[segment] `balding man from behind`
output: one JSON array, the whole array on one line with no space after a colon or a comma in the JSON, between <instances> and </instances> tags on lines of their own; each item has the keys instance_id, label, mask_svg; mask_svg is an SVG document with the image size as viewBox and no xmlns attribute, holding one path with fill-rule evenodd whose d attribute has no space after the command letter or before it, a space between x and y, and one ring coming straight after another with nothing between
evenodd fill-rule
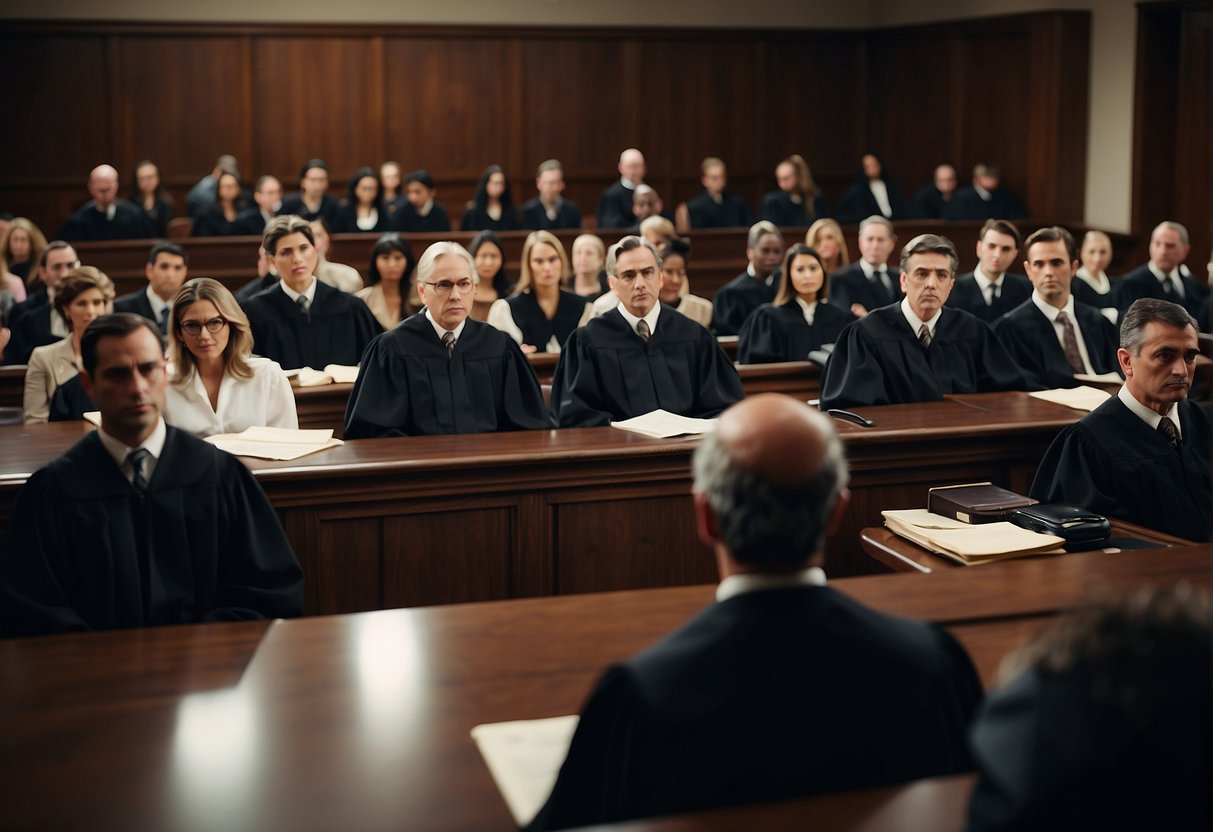
<instances>
[{"instance_id":1,"label":"balding man from behind","mask_svg":"<svg viewBox=\"0 0 1213 832\"><path fill-rule=\"evenodd\" d=\"M890 617L827 587L822 569L824 536L837 526L848 504L847 467L842 446L828 419L789 397L767 394L747 399L726 411L694 454L694 505L700 538L712 548L721 578L715 603L658 644L607 671L588 700L552 794L530 829L554 829L884 785L966 770L970 764L964 735L980 696L980 684L968 656L952 637L935 625Z\"/></svg>"},{"instance_id":2,"label":"balding man from behind","mask_svg":"<svg viewBox=\"0 0 1213 832\"><path fill-rule=\"evenodd\" d=\"M91 170L88 182L88 191L92 199L74 212L63 227L59 238L66 241L89 241L151 238L155 236L155 230L143 212L134 204L118 200L119 186L119 174L115 168L107 164L102 164Z\"/></svg>"}]
</instances>

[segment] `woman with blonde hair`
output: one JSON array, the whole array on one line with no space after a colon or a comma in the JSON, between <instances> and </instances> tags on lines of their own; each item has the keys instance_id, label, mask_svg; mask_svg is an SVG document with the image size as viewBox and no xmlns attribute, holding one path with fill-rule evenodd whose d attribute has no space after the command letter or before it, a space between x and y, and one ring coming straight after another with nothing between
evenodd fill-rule
<instances>
[{"instance_id":1,"label":"woman with blonde hair","mask_svg":"<svg viewBox=\"0 0 1213 832\"><path fill-rule=\"evenodd\" d=\"M816 221L809 227L805 239L805 244L819 253L825 266L827 274L832 274L849 265L850 261L845 238L840 225L836 220L824 218Z\"/></svg>"},{"instance_id":2,"label":"woman with blonde hair","mask_svg":"<svg viewBox=\"0 0 1213 832\"><path fill-rule=\"evenodd\" d=\"M578 236L572 244L572 271L571 288L574 293L592 301L611 291L603 268L605 263L606 251L605 244L596 234L586 233Z\"/></svg>"},{"instance_id":3,"label":"woman with blonde hair","mask_svg":"<svg viewBox=\"0 0 1213 832\"><path fill-rule=\"evenodd\" d=\"M54 301L55 308L69 325L70 333L67 338L34 349L29 360L25 378L24 399L24 420L26 424L47 422L50 415L51 401L57 388L77 375L81 367L80 340L86 328L93 320L112 311L115 289L109 277L92 266L79 266L66 274L57 288Z\"/></svg>"},{"instance_id":4,"label":"woman with blonde hair","mask_svg":"<svg viewBox=\"0 0 1213 832\"><path fill-rule=\"evenodd\" d=\"M33 289L37 280L37 265L48 244L44 235L36 225L26 218L18 217L11 221L8 231L0 245L0 253L7 265L8 271L24 281L27 287Z\"/></svg>"},{"instance_id":5,"label":"woman with blonde hair","mask_svg":"<svg viewBox=\"0 0 1213 832\"><path fill-rule=\"evenodd\" d=\"M524 352L558 352L573 330L582 325L591 317L591 304L584 298L562 288L570 269L568 258L559 239L547 231L535 231L528 235L523 245L520 279L511 297L495 301L489 310L488 322L511 336Z\"/></svg>"},{"instance_id":6,"label":"woman with blonde hair","mask_svg":"<svg viewBox=\"0 0 1213 832\"><path fill-rule=\"evenodd\" d=\"M230 291L215 279L195 278L183 284L171 304L169 353L174 370L165 401L165 420L176 427L199 436L240 432L253 425L296 429L298 424L294 397L285 374L276 362L251 354L253 340L248 320Z\"/></svg>"}]
</instances>

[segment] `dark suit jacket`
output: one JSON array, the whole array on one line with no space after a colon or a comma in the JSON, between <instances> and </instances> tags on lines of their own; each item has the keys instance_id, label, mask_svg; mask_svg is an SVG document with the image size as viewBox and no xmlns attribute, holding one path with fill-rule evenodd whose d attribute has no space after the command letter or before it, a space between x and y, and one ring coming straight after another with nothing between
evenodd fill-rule
<instances>
[{"instance_id":1,"label":"dark suit jacket","mask_svg":"<svg viewBox=\"0 0 1213 832\"><path fill-rule=\"evenodd\" d=\"M971 185L956 189L952 198L945 205L942 218L950 220L960 220L983 221L990 219L1018 220L1027 217L1026 213L1019 201L1010 191L1004 188L999 188L992 192L990 201L984 200Z\"/></svg>"},{"instance_id":2,"label":"dark suit jacket","mask_svg":"<svg viewBox=\"0 0 1213 832\"><path fill-rule=\"evenodd\" d=\"M994 331L1023 371L1031 389L1069 388L1079 386L1056 335L1054 326L1030 298L992 324ZM1119 340L1117 328L1095 308L1076 302L1074 306L1074 313L1095 374L1120 371L1116 356Z\"/></svg>"},{"instance_id":3,"label":"dark suit jacket","mask_svg":"<svg viewBox=\"0 0 1213 832\"><path fill-rule=\"evenodd\" d=\"M636 220L633 208L633 190L626 187L617 179L612 185L605 189L600 197L597 209L597 228L602 229L628 228L634 225Z\"/></svg>"},{"instance_id":4,"label":"dark suit jacket","mask_svg":"<svg viewBox=\"0 0 1213 832\"><path fill-rule=\"evenodd\" d=\"M9 325L11 332L11 340L4 352L4 364L26 364L33 350L38 347L56 342L60 338L53 334L51 328L51 319L52 311L46 290L44 286L22 302L13 306L9 314Z\"/></svg>"},{"instance_id":5,"label":"dark suit jacket","mask_svg":"<svg viewBox=\"0 0 1213 832\"><path fill-rule=\"evenodd\" d=\"M857 224L869 216L883 215L866 179L862 179L853 183L843 194L838 204L836 215L839 223L844 225ZM895 182L884 180L892 213L891 220L909 219L913 214L912 208L903 196L899 187Z\"/></svg>"},{"instance_id":6,"label":"dark suit jacket","mask_svg":"<svg viewBox=\"0 0 1213 832\"><path fill-rule=\"evenodd\" d=\"M754 220L750 207L737 195L727 191L722 193L719 204L705 190L686 202L690 223L693 228L714 228L749 227Z\"/></svg>"},{"instance_id":7,"label":"dark suit jacket","mask_svg":"<svg viewBox=\"0 0 1213 832\"><path fill-rule=\"evenodd\" d=\"M579 208L572 202L562 199L559 204L555 221L549 219L545 208L540 199L537 197L526 202L521 208L521 223L524 228L533 230L576 229L581 228L581 214Z\"/></svg>"},{"instance_id":8,"label":"dark suit jacket","mask_svg":"<svg viewBox=\"0 0 1213 832\"><path fill-rule=\"evenodd\" d=\"M322 217L332 228L336 220L337 213L339 209L339 202L333 197L327 194L323 196L321 205L317 213L309 211L303 201L301 192L295 192L285 197L278 211L278 215L297 215L309 221Z\"/></svg>"},{"instance_id":9,"label":"dark suit jacket","mask_svg":"<svg viewBox=\"0 0 1213 832\"><path fill-rule=\"evenodd\" d=\"M71 241L88 241L150 238L155 235L155 227L141 209L126 201L117 202L113 219L107 219L105 215L96 208L95 201L91 200L70 216L60 233L60 239Z\"/></svg>"},{"instance_id":10,"label":"dark suit jacket","mask_svg":"<svg viewBox=\"0 0 1213 832\"><path fill-rule=\"evenodd\" d=\"M255 207L243 211L238 214L236 221L240 234L248 235L263 236L266 221L259 208Z\"/></svg>"},{"instance_id":11,"label":"dark suit jacket","mask_svg":"<svg viewBox=\"0 0 1213 832\"><path fill-rule=\"evenodd\" d=\"M1202 303L1209 293L1208 288L1187 276L1181 278L1184 294L1182 301L1166 293L1158 279L1149 268L1147 263L1123 276L1114 286L1113 291L1116 297L1115 305L1122 315L1135 300L1142 298L1154 298L1168 300L1179 303L1196 318L1199 314Z\"/></svg>"},{"instance_id":12,"label":"dark suit jacket","mask_svg":"<svg viewBox=\"0 0 1213 832\"><path fill-rule=\"evenodd\" d=\"M1032 297L1033 286L1026 276L1009 273L1005 275L1000 294L991 304L987 305L983 294L976 281L974 273L970 272L956 278L952 291L946 301L946 305L966 311L991 324L1000 317Z\"/></svg>"},{"instance_id":13,"label":"dark suit jacket","mask_svg":"<svg viewBox=\"0 0 1213 832\"><path fill-rule=\"evenodd\" d=\"M932 624L895 618L873 610L829 588L805 586L745 593L712 605L661 642L606 673L588 701L553 792L530 828L552 829L882 785L967 770L970 763L964 735L981 695L980 683L966 654L950 635Z\"/></svg>"},{"instance_id":14,"label":"dark suit jacket","mask_svg":"<svg viewBox=\"0 0 1213 832\"><path fill-rule=\"evenodd\" d=\"M116 298L112 307L115 313L129 313L139 315L158 324L158 320L147 297L146 289L143 288Z\"/></svg>"},{"instance_id":15,"label":"dark suit jacket","mask_svg":"<svg viewBox=\"0 0 1213 832\"><path fill-rule=\"evenodd\" d=\"M928 184L915 192L913 199L913 207L918 218L929 219L936 219L943 218L945 209L949 200L944 200L941 192L932 184Z\"/></svg>"},{"instance_id":16,"label":"dark suit jacket","mask_svg":"<svg viewBox=\"0 0 1213 832\"><path fill-rule=\"evenodd\" d=\"M829 303L849 311L852 304L859 303L869 311L885 306L896 301L900 298L898 269L890 263L886 266L894 291L891 295L880 280L873 281L868 279L858 262L831 274L829 278Z\"/></svg>"}]
</instances>

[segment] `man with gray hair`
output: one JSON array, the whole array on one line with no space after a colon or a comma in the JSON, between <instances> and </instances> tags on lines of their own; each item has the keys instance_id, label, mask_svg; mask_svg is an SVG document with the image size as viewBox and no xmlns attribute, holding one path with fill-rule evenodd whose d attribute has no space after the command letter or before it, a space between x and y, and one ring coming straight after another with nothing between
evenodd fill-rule
<instances>
[{"instance_id":1,"label":"man with gray hair","mask_svg":"<svg viewBox=\"0 0 1213 832\"><path fill-rule=\"evenodd\" d=\"M556 829L885 785L968 770L965 733L982 691L969 658L953 638L936 625L885 616L826 586L822 565L825 539L843 517L849 498L844 450L829 420L787 396L766 393L737 404L722 415L716 432L704 438L694 456L694 508L700 539L712 549L721 579L713 604L659 643L605 673L587 702L553 792L530 829Z\"/></svg>"},{"instance_id":2,"label":"man with gray hair","mask_svg":"<svg viewBox=\"0 0 1213 832\"><path fill-rule=\"evenodd\" d=\"M605 266L612 291L620 298L618 306L573 331L563 349L553 377L552 408L560 427L603 426L660 409L688 417L712 418L745 395L735 368L715 339L705 328L658 300L662 277L660 256L653 244L637 236L627 236L608 248Z\"/></svg>"},{"instance_id":3,"label":"man with gray hair","mask_svg":"<svg viewBox=\"0 0 1213 832\"><path fill-rule=\"evenodd\" d=\"M822 378L821 409L938 400L945 394L1027 389L1027 383L1019 367L986 323L965 311L944 305L952 288L958 260L954 246L946 237L926 233L911 240L901 251L900 286L906 297L899 303L881 307L848 326L840 336Z\"/></svg>"},{"instance_id":4,"label":"man with gray hair","mask_svg":"<svg viewBox=\"0 0 1213 832\"><path fill-rule=\"evenodd\" d=\"M442 241L429 245L416 266L416 286L425 310L371 341L362 360L359 374L348 402L344 434L346 438L473 433L551 428L552 421L533 370L512 337L486 323L469 318L478 277L471 255L458 243Z\"/></svg>"},{"instance_id":5,"label":"man with gray hair","mask_svg":"<svg viewBox=\"0 0 1213 832\"><path fill-rule=\"evenodd\" d=\"M778 290L780 265L785 248L783 236L774 223L763 220L750 227L747 237L746 255L749 262L745 271L717 291L713 299L712 331L717 335L737 335L748 316L763 303L772 303Z\"/></svg>"},{"instance_id":6,"label":"man with gray hair","mask_svg":"<svg viewBox=\"0 0 1213 832\"><path fill-rule=\"evenodd\" d=\"M1149 262L1123 276L1114 287L1116 305L1121 315L1139 298L1152 298L1171 301L1180 305L1192 315L1197 316L1204 300L1209 294L1208 288L1188 275L1183 264L1190 251L1188 230L1178 222L1164 221L1152 230L1149 247Z\"/></svg>"},{"instance_id":7,"label":"man with gray hair","mask_svg":"<svg viewBox=\"0 0 1213 832\"><path fill-rule=\"evenodd\" d=\"M896 302L899 297L896 278L889 262L897 240L893 224L883 216L873 215L863 220L859 226L858 245L861 257L860 261L829 276L829 303L849 311L857 317L862 317L870 311Z\"/></svg>"},{"instance_id":8,"label":"man with gray hair","mask_svg":"<svg viewBox=\"0 0 1213 832\"><path fill-rule=\"evenodd\" d=\"M1135 301L1122 318L1118 359L1125 381L1118 394L1060 433L1044 456L1029 494L1042 502L1066 503L1196 541L1210 541L1212 493L1209 449L1213 446L1213 427L1206 412L1188 397L1199 352L1196 320L1177 304L1149 297Z\"/></svg>"}]
</instances>

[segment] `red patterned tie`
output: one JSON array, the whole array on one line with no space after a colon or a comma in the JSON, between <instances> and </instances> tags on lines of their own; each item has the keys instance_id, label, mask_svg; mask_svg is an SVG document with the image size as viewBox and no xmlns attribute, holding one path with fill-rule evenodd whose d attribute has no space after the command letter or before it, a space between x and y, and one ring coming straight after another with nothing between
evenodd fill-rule
<instances>
[{"instance_id":1,"label":"red patterned tie","mask_svg":"<svg viewBox=\"0 0 1213 832\"><path fill-rule=\"evenodd\" d=\"M1074 373L1081 373L1085 371L1085 366L1080 353L1074 327L1065 311L1060 311L1057 316L1056 321L1062 326L1063 334L1063 346L1066 358Z\"/></svg>"}]
</instances>

